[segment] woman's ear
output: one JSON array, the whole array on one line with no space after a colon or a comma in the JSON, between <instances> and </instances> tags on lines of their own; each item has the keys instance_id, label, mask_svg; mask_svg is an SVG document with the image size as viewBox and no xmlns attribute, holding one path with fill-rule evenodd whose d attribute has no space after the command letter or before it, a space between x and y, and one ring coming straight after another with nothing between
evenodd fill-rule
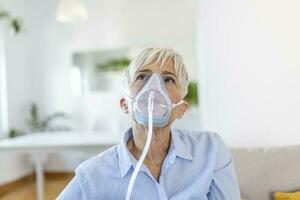
<instances>
[{"instance_id":1,"label":"woman's ear","mask_svg":"<svg viewBox=\"0 0 300 200\"><path fill-rule=\"evenodd\" d=\"M183 103L180 105L179 106L178 114L176 118L178 119L182 118L188 109L189 107L189 103L188 102L183 100Z\"/></svg>"},{"instance_id":2,"label":"woman's ear","mask_svg":"<svg viewBox=\"0 0 300 200\"><path fill-rule=\"evenodd\" d=\"M125 98L123 97L121 97L120 102L120 106L122 110L123 110L125 114L128 114L129 113L128 106L128 105Z\"/></svg>"}]
</instances>

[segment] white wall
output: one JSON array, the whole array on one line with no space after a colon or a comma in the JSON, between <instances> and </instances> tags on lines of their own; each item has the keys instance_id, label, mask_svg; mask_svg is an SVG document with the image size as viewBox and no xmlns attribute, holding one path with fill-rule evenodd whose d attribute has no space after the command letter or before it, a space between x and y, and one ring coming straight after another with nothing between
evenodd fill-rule
<instances>
[{"instance_id":1,"label":"white wall","mask_svg":"<svg viewBox=\"0 0 300 200\"><path fill-rule=\"evenodd\" d=\"M8 116L8 125L12 128L25 129L24 119L26 106L31 100L31 96L33 92L30 88L30 74L28 69L26 53L30 48L31 43L26 35L15 35L12 30L8 28L7 24L5 24L5 29L4 33L5 44L4 44L6 59L7 90ZM5 152L0 152L0 185L2 185L32 172L32 167L25 155ZM10 10L22 16L27 14L27 9L26 4L18 6L13 6Z\"/></svg>"},{"instance_id":2,"label":"white wall","mask_svg":"<svg viewBox=\"0 0 300 200\"><path fill-rule=\"evenodd\" d=\"M31 165L27 156L22 154L10 152L1 152L0 155L0 186L5 185L5 184L24 176L28 175L28 174L32 173L32 165Z\"/></svg>"},{"instance_id":3,"label":"white wall","mask_svg":"<svg viewBox=\"0 0 300 200\"><path fill-rule=\"evenodd\" d=\"M300 41L299 37L300 29L299 21L300 15L297 9L300 5L298 1L273 1L265 0L261 1L255 0L238 1L230 0L226 1L218 0L201 0L198 6L199 11L198 18L198 51L200 67L199 76L201 80L201 122L204 128L218 132L230 146L268 146L294 144L300 144L300 125L299 121L300 105L300 95L299 91L300 79L300 60L299 55Z\"/></svg>"}]
</instances>

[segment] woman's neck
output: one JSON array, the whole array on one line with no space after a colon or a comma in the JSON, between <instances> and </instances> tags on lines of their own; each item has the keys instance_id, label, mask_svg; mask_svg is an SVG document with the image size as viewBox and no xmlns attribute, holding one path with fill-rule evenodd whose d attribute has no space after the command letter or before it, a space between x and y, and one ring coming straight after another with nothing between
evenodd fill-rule
<instances>
[{"instance_id":1,"label":"woman's neck","mask_svg":"<svg viewBox=\"0 0 300 200\"><path fill-rule=\"evenodd\" d=\"M170 145L171 135L170 128L162 128L158 129L154 128L151 143L145 158L144 162L143 162L149 170L157 182L159 182L159 180L163 163L167 155ZM147 129L145 128L139 129L135 129L134 127L132 128L133 132L133 138L132 138L128 140L127 145L128 149L137 160L139 159L142 153L147 137Z\"/></svg>"}]
</instances>

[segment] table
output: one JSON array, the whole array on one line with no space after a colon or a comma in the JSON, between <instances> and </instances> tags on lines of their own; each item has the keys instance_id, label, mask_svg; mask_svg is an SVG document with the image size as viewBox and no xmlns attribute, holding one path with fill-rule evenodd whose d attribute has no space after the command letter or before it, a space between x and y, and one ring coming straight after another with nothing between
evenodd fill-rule
<instances>
[{"instance_id":1,"label":"table","mask_svg":"<svg viewBox=\"0 0 300 200\"><path fill-rule=\"evenodd\" d=\"M0 151L12 151L17 152L24 153L29 155L34 165L36 178L36 192L38 200L44 200L44 171L43 164L47 159L49 153L57 153L69 151L85 151L96 150L102 148L109 147L115 144L119 143L121 137L120 134L114 133L90 133L68 132L44 132L40 133L34 133L21 136L14 138L8 138L0 141Z\"/></svg>"}]
</instances>

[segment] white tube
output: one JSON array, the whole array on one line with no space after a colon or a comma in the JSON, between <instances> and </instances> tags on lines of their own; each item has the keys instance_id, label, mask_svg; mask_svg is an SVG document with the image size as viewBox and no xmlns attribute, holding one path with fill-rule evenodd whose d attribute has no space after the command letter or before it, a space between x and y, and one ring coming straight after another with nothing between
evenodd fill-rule
<instances>
[{"instance_id":1,"label":"white tube","mask_svg":"<svg viewBox=\"0 0 300 200\"><path fill-rule=\"evenodd\" d=\"M152 137L153 129L153 108L154 92L152 91L150 91L148 102L148 116L149 120L148 121L148 130L146 143L144 147L143 151L137 163L133 173L130 180L126 195L126 200L130 200L131 195L134 184L139 171L142 165L147 153L150 146Z\"/></svg>"}]
</instances>

